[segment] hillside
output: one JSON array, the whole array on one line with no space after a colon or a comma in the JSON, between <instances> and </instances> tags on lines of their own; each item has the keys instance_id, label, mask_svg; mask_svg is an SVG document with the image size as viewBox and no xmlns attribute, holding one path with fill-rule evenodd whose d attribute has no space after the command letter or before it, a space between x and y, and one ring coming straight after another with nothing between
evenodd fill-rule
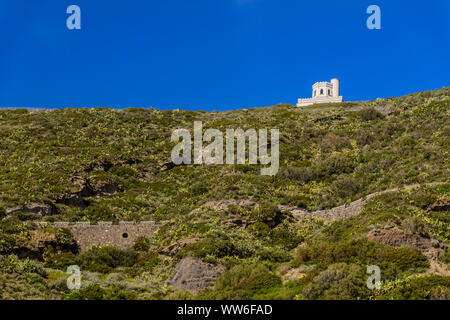
<instances>
[{"instance_id":1,"label":"hillside","mask_svg":"<svg viewBox=\"0 0 450 320\"><path fill-rule=\"evenodd\" d=\"M450 253L450 183L449 178L450 92L448 88L400 97L353 103L318 105L302 108L285 105L225 112L163 111L152 109L69 108L58 110L0 110L0 289L0 299L50 299L189 299L450 299ZM192 130L194 121L203 121L203 128L280 129L280 170L276 176L262 176L259 165L196 165L174 166L169 158L174 144L170 139L174 129L181 128ZM69 230L32 223L43 221L50 222L155 221L163 225L151 239L139 238L132 249L126 250L110 247L95 248L79 254ZM66 270L69 265L79 265L83 274L81 291L70 291L66 285ZM381 268L382 288L371 291L366 286L368 264Z\"/></svg>"}]
</instances>

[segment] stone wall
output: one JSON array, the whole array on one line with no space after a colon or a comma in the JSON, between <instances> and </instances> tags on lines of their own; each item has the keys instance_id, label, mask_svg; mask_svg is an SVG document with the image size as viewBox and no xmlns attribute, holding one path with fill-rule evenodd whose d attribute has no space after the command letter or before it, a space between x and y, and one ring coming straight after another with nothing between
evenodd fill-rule
<instances>
[{"instance_id":1,"label":"stone wall","mask_svg":"<svg viewBox=\"0 0 450 320\"><path fill-rule=\"evenodd\" d=\"M85 252L94 245L101 246L114 246L123 249L127 249L132 247L136 239L141 236L150 238L161 225L153 221L147 221L145 222L136 223L130 222L119 222L118 224L114 224L111 222L100 222L97 224L92 224L88 222L78 222L74 224L70 224L69 222L60 222L50 223L40 222L39 225L47 225L59 228L66 228L72 232L81 252Z\"/></svg>"},{"instance_id":2,"label":"stone wall","mask_svg":"<svg viewBox=\"0 0 450 320\"><path fill-rule=\"evenodd\" d=\"M343 102L343 97L341 96L336 98L329 96L317 96L319 97L312 98L298 99L297 107L298 106L299 107L322 103L339 103Z\"/></svg>"}]
</instances>

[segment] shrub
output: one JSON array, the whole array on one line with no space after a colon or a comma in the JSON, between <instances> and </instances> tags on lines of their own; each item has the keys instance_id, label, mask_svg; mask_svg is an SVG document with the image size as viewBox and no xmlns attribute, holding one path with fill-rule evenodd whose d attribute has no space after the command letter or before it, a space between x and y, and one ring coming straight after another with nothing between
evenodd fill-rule
<instances>
[{"instance_id":1,"label":"shrub","mask_svg":"<svg viewBox=\"0 0 450 320\"><path fill-rule=\"evenodd\" d=\"M113 210L108 207L104 204L100 203L94 203L88 207L85 211L85 215L89 220L90 221L94 222L103 221L113 221L117 218Z\"/></svg>"},{"instance_id":2,"label":"shrub","mask_svg":"<svg viewBox=\"0 0 450 320\"><path fill-rule=\"evenodd\" d=\"M271 230L270 235L271 241L273 245L277 245L289 250L293 249L298 246L299 243L302 242L302 238L295 233L295 232L285 229L273 229L275 230Z\"/></svg>"},{"instance_id":3,"label":"shrub","mask_svg":"<svg viewBox=\"0 0 450 320\"><path fill-rule=\"evenodd\" d=\"M141 236L139 236L135 241L133 248L136 252L147 252L150 248L150 241L147 237Z\"/></svg>"},{"instance_id":4,"label":"shrub","mask_svg":"<svg viewBox=\"0 0 450 320\"><path fill-rule=\"evenodd\" d=\"M196 196L204 194L208 192L209 188L209 187L206 183L202 182L201 182L194 184L191 189L191 191L192 195Z\"/></svg>"},{"instance_id":5,"label":"shrub","mask_svg":"<svg viewBox=\"0 0 450 320\"><path fill-rule=\"evenodd\" d=\"M317 169L316 169L318 176L330 178L329 177L334 174L339 175L343 173L351 173L354 169L356 165L354 161L349 157L341 153L337 153L335 152L325 159L318 162Z\"/></svg>"},{"instance_id":6,"label":"shrub","mask_svg":"<svg viewBox=\"0 0 450 320\"><path fill-rule=\"evenodd\" d=\"M77 291L72 291L71 293L63 295L62 298L64 300L103 300L106 293L107 292L103 289L97 284L91 284Z\"/></svg>"},{"instance_id":7,"label":"shrub","mask_svg":"<svg viewBox=\"0 0 450 320\"><path fill-rule=\"evenodd\" d=\"M427 258L419 251L415 249L405 248L394 249L388 246L373 242L363 238L336 242L336 243L319 242L307 247L299 248L297 251L296 261L300 264L314 264L323 269L325 269L330 264L343 262L349 264L353 263L363 265L369 265L373 264L384 268L385 274L389 277L393 276L397 271L406 271L430 267Z\"/></svg>"},{"instance_id":8,"label":"shrub","mask_svg":"<svg viewBox=\"0 0 450 320\"><path fill-rule=\"evenodd\" d=\"M62 247L67 247L71 246L75 243L75 239L73 235L70 231L70 230L63 228L57 228L55 232L55 234L56 240L58 245Z\"/></svg>"},{"instance_id":9,"label":"shrub","mask_svg":"<svg viewBox=\"0 0 450 320\"><path fill-rule=\"evenodd\" d=\"M360 180L354 178L350 176L345 175L341 175L333 182L331 186L331 190L332 194L340 198L345 198L343 199L356 195L361 189L361 185Z\"/></svg>"},{"instance_id":10,"label":"shrub","mask_svg":"<svg viewBox=\"0 0 450 320\"><path fill-rule=\"evenodd\" d=\"M449 267L450 267L450 250L447 250L444 254L439 257L439 261L443 262L444 263Z\"/></svg>"},{"instance_id":11,"label":"shrub","mask_svg":"<svg viewBox=\"0 0 450 320\"><path fill-rule=\"evenodd\" d=\"M387 251L384 255L384 260L391 263L395 264L401 271L405 271L411 269L415 269L428 268L429 264L428 259L418 250L405 247L401 248Z\"/></svg>"},{"instance_id":12,"label":"shrub","mask_svg":"<svg viewBox=\"0 0 450 320\"><path fill-rule=\"evenodd\" d=\"M28 258L20 259L15 255L12 254L4 256L0 255L0 272L13 274L12 273L24 274L27 273L34 273L43 276L47 275L42 266L34 261Z\"/></svg>"},{"instance_id":13,"label":"shrub","mask_svg":"<svg viewBox=\"0 0 450 320\"><path fill-rule=\"evenodd\" d=\"M418 276L405 279L399 283L387 288L383 287L377 299L386 299L390 300L394 299L399 300L450 300L450 276L431 275L429 276Z\"/></svg>"},{"instance_id":14,"label":"shrub","mask_svg":"<svg viewBox=\"0 0 450 320\"><path fill-rule=\"evenodd\" d=\"M133 293L129 291L123 289L116 285L111 288L108 288L104 294L104 300L133 300L136 298L136 294Z\"/></svg>"},{"instance_id":15,"label":"shrub","mask_svg":"<svg viewBox=\"0 0 450 320\"><path fill-rule=\"evenodd\" d=\"M140 268L144 271L152 271L161 261L161 260L158 253L156 252L144 252L139 255L137 261L135 265L135 267Z\"/></svg>"},{"instance_id":16,"label":"shrub","mask_svg":"<svg viewBox=\"0 0 450 320\"><path fill-rule=\"evenodd\" d=\"M45 267L50 268L62 270L64 270L69 266L75 264L75 262L76 256L71 252L66 252L54 253L54 249L50 247L45 250L43 256L45 261L44 264Z\"/></svg>"},{"instance_id":17,"label":"shrub","mask_svg":"<svg viewBox=\"0 0 450 320\"><path fill-rule=\"evenodd\" d=\"M365 299L369 297L370 292L366 286L366 282L367 276L364 269L360 266L353 264L338 263L330 265L327 269L321 272L320 274L313 278L313 282L305 287L301 294L308 299L344 300L353 299Z\"/></svg>"},{"instance_id":18,"label":"shrub","mask_svg":"<svg viewBox=\"0 0 450 320\"><path fill-rule=\"evenodd\" d=\"M276 263L285 262L290 261L292 258L289 252L284 249L280 247L264 247L259 249L258 249L255 254L256 256L262 260L268 261Z\"/></svg>"},{"instance_id":19,"label":"shrub","mask_svg":"<svg viewBox=\"0 0 450 320\"><path fill-rule=\"evenodd\" d=\"M231 241L226 239L218 239L214 238L212 239L205 239L189 245L182 249L179 253L182 256L186 256L190 255L194 257L200 258L204 258L209 255L218 258L229 256L240 255L240 253Z\"/></svg>"},{"instance_id":20,"label":"shrub","mask_svg":"<svg viewBox=\"0 0 450 320\"><path fill-rule=\"evenodd\" d=\"M118 267L130 267L134 265L137 260L137 253L131 250L123 250L113 247L94 247L86 252L76 256L75 262L81 269L88 270L94 272L107 273Z\"/></svg>"},{"instance_id":21,"label":"shrub","mask_svg":"<svg viewBox=\"0 0 450 320\"><path fill-rule=\"evenodd\" d=\"M320 147L325 151L339 150L345 148L350 148L351 146L350 141L348 137L343 137L336 135L332 133L328 133L323 139L321 143Z\"/></svg>"},{"instance_id":22,"label":"shrub","mask_svg":"<svg viewBox=\"0 0 450 320\"><path fill-rule=\"evenodd\" d=\"M308 167L303 167L299 168L295 167L287 167L289 168L281 169L277 174L278 178L283 178L285 179L298 181L304 183L308 182L315 179L315 175L312 169Z\"/></svg>"},{"instance_id":23,"label":"shrub","mask_svg":"<svg viewBox=\"0 0 450 320\"><path fill-rule=\"evenodd\" d=\"M366 108L368 109L363 109L359 111L356 112L356 114L361 120L366 121L375 120L379 118L383 118L384 117L383 114L382 114L373 108Z\"/></svg>"},{"instance_id":24,"label":"shrub","mask_svg":"<svg viewBox=\"0 0 450 320\"><path fill-rule=\"evenodd\" d=\"M248 227L248 231L254 235L259 238L263 238L269 235L271 230L269 226L267 224L258 221Z\"/></svg>"},{"instance_id":25,"label":"shrub","mask_svg":"<svg viewBox=\"0 0 450 320\"><path fill-rule=\"evenodd\" d=\"M335 243L319 242L306 247L301 247L297 250L296 261L300 264L314 264L324 269L331 264L340 262L349 263L356 263L373 264L378 261L380 261L385 251L389 250L388 247L363 238L361 239L356 239L340 241Z\"/></svg>"},{"instance_id":26,"label":"shrub","mask_svg":"<svg viewBox=\"0 0 450 320\"><path fill-rule=\"evenodd\" d=\"M254 209L250 212L249 216L251 220L252 219L259 221L268 221L275 220L280 217L281 213L281 212L277 205L276 205L272 203L263 203L262 205L258 205L254 207Z\"/></svg>"},{"instance_id":27,"label":"shrub","mask_svg":"<svg viewBox=\"0 0 450 320\"><path fill-rule=\"evenodd\" d=\"M260 264L253 264L249 265L238 265L227 271L221 276L218 279L215 286L215 294L218 299L250 299L254 294L268 291L281 286L281 279L270 271L268 268Z\"/></svg>"}]
</instances>

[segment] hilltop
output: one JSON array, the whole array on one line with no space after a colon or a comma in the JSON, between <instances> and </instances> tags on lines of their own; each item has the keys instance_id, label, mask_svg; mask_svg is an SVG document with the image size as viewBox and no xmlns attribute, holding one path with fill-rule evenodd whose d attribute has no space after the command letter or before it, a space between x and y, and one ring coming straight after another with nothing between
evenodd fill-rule
<instances>
[{"instance_id":1,"label":"hilltop","mask_svg":"<svg viewBox=\"0 0 450 320\"><path fill-rule=\"evenodd\" d=\"M272 299L450 299L449 244L450 238L449 127L450 87L439 90L421 92L403 97L337 104L322 104L300 108L285 104L270 107L221 112L143 109L71 108L52 110L0 110L0 276L1 298L54 298L75 299L90 298L159 299L163 298ZM170 158L172 148L171 135L176 128L192 129L194 121L202 121L203 128L280 129L280 169L276 176L261 176L259 165L172 165ZM139 238L131 250L106 247L78 253L69 230L32 223L47 222L158 221L164 225L149 239ZM84 278L81 291L70 293L65 284L67 265L80 265ZM366 288L367 265L378 265L382 271L382 288L373 291ZM357 206L357 210L331 218L326 214Z\"/></svg>"}]
</instances>

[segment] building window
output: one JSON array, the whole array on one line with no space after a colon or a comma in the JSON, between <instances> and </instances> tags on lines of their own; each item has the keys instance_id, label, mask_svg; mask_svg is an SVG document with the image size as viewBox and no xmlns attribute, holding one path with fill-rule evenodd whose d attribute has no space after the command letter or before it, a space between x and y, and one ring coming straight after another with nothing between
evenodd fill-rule
<instances>
[{"instance_id":1,"label":"building window","mask_svg":"<svg viewBox=\"0 0 450 320\"><path fill-rule=\"evenodd\" d=\"M314 95L313 95L315 98L316 94L316 90L314 90Z\"/></svg>"},{"instance_id":2,"label":"building window","mask_svg":"<svg viewBox=\"0 0 450 320\"><path fill-rule=\"evenodd\" d=\"M329 88L328 90L328 95L331 95Z\"/></svg>"},{"instance_id":3,"label":"building window","mask_svg":"<svg viewBox=\"0 0 450 320\"><path fill-rule=\"evenodd\" d=\"M320 95L323 95L323 89L320 89Z\"/></svg>"}]
</instances>

